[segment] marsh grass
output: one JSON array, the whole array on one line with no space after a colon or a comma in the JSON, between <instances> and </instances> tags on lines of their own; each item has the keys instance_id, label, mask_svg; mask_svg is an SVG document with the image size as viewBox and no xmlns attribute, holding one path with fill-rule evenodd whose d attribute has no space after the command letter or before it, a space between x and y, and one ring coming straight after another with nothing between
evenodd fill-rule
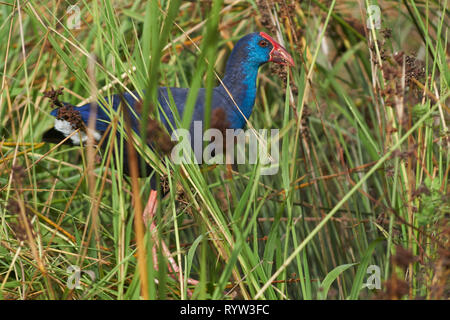
<instances>
[{"instance_id":1,"label":"marsh grass","mask_svg":"<svg viewBox=\"0 0 450 320\"><path fill-rule=\"evenodd\" d=\"M375 298L400 299L447 299L449 215L448 178L449 171L448 100L448 34L447 1L379 1L373 4L366 1L188 1L0 1L0 156L0 299L352 299ZM198 88L205 87L209 93L218 82L233 43L246 33L265 30L284 45L293 56L297 66L288 71L275 65L260 69L257 100L247 128L280 128L280 161L277 175L262 176L261 165L213 166L191 164L177 165L146 147L149 132L143 129L141 137L133 136L137 151L154 170L152 177L142 179L124 174L123 152L128 145L106 138L102 148L41 144L42 134L53 125L50 101L42 95L51 88L65 88L60 99L76 105L116 93L137 90L143 97L144 129L147 122L164 117L157 105L156 86L191 87L184 115L178 118L180 128L189 126ZM153 232L143 230L141 216L149 199L151 178L171 192L164 196L159 192ZM368 5L380 5L380 29L366 27ZM121 112L108 111L113 119L112 132L129 133ZM379 269L381 289L369 289L369 265ZM79 289L67 286L74 274L69 265L96 274L81 273ZM79 28L69 28L77 11L67 12L74 3L80 10Z\"/></svg>"}]
</instances>

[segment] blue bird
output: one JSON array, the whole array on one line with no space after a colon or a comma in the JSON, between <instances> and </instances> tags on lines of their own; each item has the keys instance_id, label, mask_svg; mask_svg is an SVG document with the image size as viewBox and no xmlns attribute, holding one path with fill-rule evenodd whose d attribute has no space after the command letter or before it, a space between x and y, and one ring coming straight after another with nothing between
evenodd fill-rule
<instances>
[{"instance_id":1,"label":"blue bird","mask_svg":"<svg viewBox=\"0 0 450 320\"><path fill-rule=\"evenodd\" d=\"M256 96L257 86L256 88L258 70L260 66L268 62L272 62L283 65L294 66L293 58L288 54L285 48L264 32L255 32L242 37L236 44L228 59L224 76L220 85L214 88L212 94L211 114L219 118L226 129L242 129L252 112ZM54 109L51 114L55 119L54 127L44 133L43 140L49 142L57 143L66 138L79 128L83 130L67 139L65 143L76 145L87 141L86 129L93 107L90 103L77 107L73 107L63 102L59 108ZM170 108L170 101L174 101L180 117L182 118L189 89L185 88L173 88L159 87L158 92L158 101L161 107L161 121L170 135L172 131L171 125L176 129L175 117ZM100 104L108 110L112 109L117 110L123 100L132 108L139 118L141 104L140 97L137 92L112 95L105 98L107 105ZM111 120L108 115L100 105L96 109L96 117L95 130L93 134L94 139L98 142L107 130ZM204 120L206 89L200 88L193 112L192 122ZM132 116L132 128L139 134L137 117ZM125 147L124 149L124 172L129 173ZM148 175L152 170L148 170L140 176Z\"/></svg>"}]
</instances>

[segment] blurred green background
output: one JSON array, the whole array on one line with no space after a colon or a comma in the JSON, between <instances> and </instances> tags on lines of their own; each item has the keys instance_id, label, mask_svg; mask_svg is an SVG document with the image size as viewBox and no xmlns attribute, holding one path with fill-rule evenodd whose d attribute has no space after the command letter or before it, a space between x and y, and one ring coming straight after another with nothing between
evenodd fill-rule
<instances>
[{"instance_id":1,"label":"blurred green background","mask_svg":"<svg viewBox=\"0 0 450 320\"><path fill-rule=\"evenodd\" d=\"M8 1L0 1L0 299L301 299L448 299L449 253L449 189L448 24L448 1L205 1ZM148 90L145 99L149 114L156 118L155 90L159 86L210 88L216 85L235 41L253 31L265 31L286 47L297 64L293 69L268 64L259 70L257 101L250 122L254 129L280 129L280 161L277 175L261 176L261 166L249 165L176 165L143 149L144 157L171 192L160 198L154 222L157 228L143 236L135 232L134 221L137 200L145 207L149 196L150 178L140 179L134 189L123 172L122 146L109 146L104 150L41 143L42 134L53 125L51 102L42 95L51 88L64 88L61 100L77 105L125 90ZM136 242L145 244L145 256L137 255Z\"/></svg>"}]
</instances>

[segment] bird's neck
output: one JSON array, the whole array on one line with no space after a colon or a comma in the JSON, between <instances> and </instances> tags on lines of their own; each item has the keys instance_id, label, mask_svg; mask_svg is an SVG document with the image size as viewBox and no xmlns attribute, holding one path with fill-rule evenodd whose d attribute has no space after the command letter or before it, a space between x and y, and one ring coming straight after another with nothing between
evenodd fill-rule
<instances>
[{"instance_id":1,"label":"bird's neck","mask_svg":"<svg viewBox=\"0 0 450 320\"><path fill-rule=\"evenodd\" d=\"M230 59L226 67L225 74L222 80L223 84L219 86L221 90L223 90L226 97L230 97L227 91L232 95L233 99L239 107L241 112L237 109L233 103L232 111L229 115L229 119L234 128L242 128L246 122L242 114L248 119L250 116L254 105L256 94L256 84L259 65L254 65L244 64L240 62L235 63Z\"/></svg>"}]
</instances>

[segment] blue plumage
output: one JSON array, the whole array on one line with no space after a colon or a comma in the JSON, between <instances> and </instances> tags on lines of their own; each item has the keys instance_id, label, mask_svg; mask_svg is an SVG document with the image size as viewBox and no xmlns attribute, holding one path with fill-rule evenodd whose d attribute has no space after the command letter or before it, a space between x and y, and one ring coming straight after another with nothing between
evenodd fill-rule
<instances>
[{"instance_id":1,"label":"blue plumage","mask_svg":"<svg viewBox=\"0 0 450 320\"><path fill-rule=\"evenodd\" d=\"M242 114L248 119L251 115L256 96L256 85L258 70L261 65L270 61L282 64L293 65L293 60L286 50L265 33L261 32L255 32L245 36L237 42L228 59L224 76L221 84L213 89L212 104L212 112L217 109L222 108L224 117L223 122L227 124L228 128L236 129L243 128L246 122ZM169 124L170 121L175 129L177 127L170 106L169 90L181 118L182 117L189 88L170 88L160 87L158 91L158 101L161 107L161 111L166 114L168 121L165 116L161 115L161 121L170 134L172 130ZM194 110L192 121L204 121L205 89L201 88L198 94ZM101 134L106 131L110 121L108 114L99 106L97 112L96 130ZM73 109L79 112L82 120L87 126L92 108L90 103ZM106 97L107 104L106 109L112 108L116 111L122 100L118 94L111 97ZM136 110L137 102L130 93L124 93L123 97L129 106ZM67 137L68 130L60 122L57 127L55 121L55 129ZM58 108L51 112L51 116L58 117ZM138 132L136 119L133 119L134 130ZM239 106L242 113L236 108L235 103ZM132 93L140 99L137 93ZM52 142L56 139L46 139Z\"/></svg>"}]
</instances>

